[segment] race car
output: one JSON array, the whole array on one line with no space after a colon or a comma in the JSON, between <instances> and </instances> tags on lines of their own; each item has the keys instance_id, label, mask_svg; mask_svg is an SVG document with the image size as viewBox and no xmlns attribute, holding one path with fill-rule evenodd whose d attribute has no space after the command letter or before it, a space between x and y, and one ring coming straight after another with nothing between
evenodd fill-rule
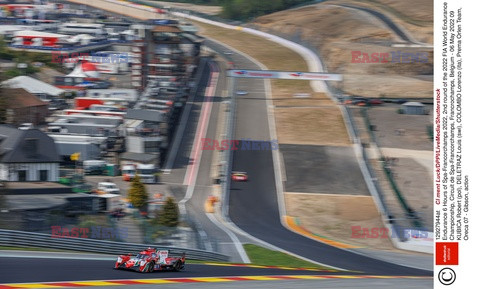
<instances>
[{"instance_id":1,"label":"race car","mask_svg":"<svg viewBox=\"0 0 480 289\"><path fill-rule=\"evenodd\" d=\"M155 248L149 248L145 250L140 252L135 256L131 254L125 255L121 255L118 257L114 267L116 269L124 269L138 271L136 272L149 273L155 271L179 271L184 270L185 266L185 252L179 257L171 257L168 250L158 250Z\"/></svg>"},{"instance_id":2,"label":"race car","mask_svg":"<svg viewBox=\"0 0 480 289\"><path fill-rule=\"evenodd\" d=\"M248 177L246 172L243 172L233 171L231 177L233 181L244 182L248 180Z\"/></svg>"}]
</instances>

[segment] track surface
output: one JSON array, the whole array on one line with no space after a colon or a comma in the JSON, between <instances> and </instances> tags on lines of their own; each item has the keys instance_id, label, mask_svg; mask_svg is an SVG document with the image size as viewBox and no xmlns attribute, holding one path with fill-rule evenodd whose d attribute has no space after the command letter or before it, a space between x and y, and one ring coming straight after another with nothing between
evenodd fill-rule
<instances>
[{"instance_id":1,"label":"track surface","mask_svg":"<svg viewBox=\"0 0 480 289\"><path fill-rule=\"evenodd\" d=\"M337 6L360 10L368 13L375 17L381 21L396 34L401 40L409 43L416 44L417 42L413 40L398 26L387 16L384 14L378 11L369 8L357 6L343 4Z\"/></svg>"},{"instance_id":2,"label":"track surface","mask_svg":"<svg viewBox=\"0 0 480 289\"><path fill-rule=\"evenodd\" d=\"M280 222L273 170L272 155L270 151L235 151L233 169L247 171L252 179L246 183L234 183L231 188L230 205L230 216L239 227L256 237L292 252L320 262L347 269L362 271L369 274L390 275L413 275L430 276L433 272L412 269L383 262L325 245L296 234L284 228ZM290 270L211 266L193 264L188 266L185 272L157 272L150 274L142 274L126 271L117 271L112 268L114 261L49 259L11 258L0 258L0 283L19 282L35 282L114 279L176 278L215 276L276 275L293 274ZM269 140L264 84L263 80L237 80L237 88L248 90L250 95L241 96L237 106L236 139L249 138L256 140ZM251 61L239 55L232 55L237 67L248 69L259 69ZM296 274L316 275L320 272L304 271L295 271ZM225 51L224 47L218 45L218 51ZM210 47L217 44L209 43Z\"/></svg>"},{"instance_id":3,"label":"track surface","mask_svg":"<svg viewBox=\"0 0 480 289\"><path fill-rule=\"evenodd\" d=\"M286 250L322 263L345 269L365 272L369 274L396 275L431 276L432 272L409 268L381 261L323 244L292 232L281 225L276 195L273 171L269 169L273 162L271 152L267 151L236 151L234 157L233 170L244 170L249 172L249 181L245 183L233 183L231 187L230 204L230 217L235 224L248 233L260 239Z\"/></svg>"},{"instance_id":4,"label":"track surface","mask_svg":"<svg viewBox=\"0 0 480 289\"><path fill-rule=\"evenodd\" d=\"M243 230L257 238L296 254L318 262L349 270L360 271L370 274L395 275L430 276L433 272L405 267L367 257L320 243L292 232L284 227L280 220L273 167L272 151L246 150L235 150L233 154L233 171L244 171L249 173L249 181L244 183L232 182L229 201L229 214L232 221ZM236 89L249 91L248 95L237 96L237 105L235 135L235 139L271 140L268 127L266 94L263 80L251 79L237 79L236 84ZM241 55L235 54L231 56L236 67L242 69L260 69L255 63ZM218 51L224 51L229 49L219 44L208 42L209 46Z\"/></svg>"},{"instance_id":5,"label":"track surface","mask_svg":"<svg viewBox=\"0 0 480 289\"><path fill-rule=\"evenodd\" d=\"M334 275L339 273L312 271L298 271L275 269L263 269L244 267L230 267L195 264L186 264L186 270L179 272L162 272L158 271L147 274L130 271L113 269L115 258L110 261L88 260L44 259L38 258L12 258L2 257L0 260L0 283L27 282L73 281L82 280L102 280L125 279L177 278L198 277L240 276L263 275Z\"/></svg>"},{"instance_id":6,"label":"track surface","mask_svg":"<svg viewBox=\"0 0 480 289\"><path fill-rule=\"evenodd\" d=\"M174 195L177 200L181 200L187 195L188 187L183 181L189 179L189 175L188 165L194 161L198 164L198 172L195 184L191 198L185 205L189 219L201 233L197 238L200 238L199 249L211 250L230 256L232 262L242 262L242 259L229 236L222 230L210 221L205 213L204 204L212 190L212 183L211 169L214 152L211 150L200 150L201 157L198 155L196 160L190 159L194 140L197 132L197 125L202 122L201 115L202 105L206 105L204 94L205 88L208 84L212 72L220 72L215 94L209 100L212 106L212 110L207 117L209 119L205 137L211 139L215 139L219 114L220 102L224 99L220 96L225 94L227 84L225 74L222 66L208 60L205 65L202 78L199 84L198 90L193 103L192 109L189 113L185 130L180 142L179 147L171 173L162 175L162 181L168 185L170 192Z\"/></svg>"}]
</instances>

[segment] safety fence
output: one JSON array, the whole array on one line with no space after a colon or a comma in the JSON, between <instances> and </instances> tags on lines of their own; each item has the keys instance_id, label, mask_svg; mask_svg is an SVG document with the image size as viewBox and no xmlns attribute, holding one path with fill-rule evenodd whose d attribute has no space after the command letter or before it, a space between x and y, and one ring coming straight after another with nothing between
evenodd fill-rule
<instances>
[{"instance_id":1,"label":"safety fence","mask_svg":"<svg viewBox=\"0 0 480 289\"><path fill-rule=\"evenodd\" d=\"M423 226L421 221L414 209L408 205L408 203L398 186L394 177L390 162L387 159L382 153L380 149L376 150L379 155L382 162L382 167L385 174L390 185L402 207L408 220L410 220L413 226L417 228L422 228ZM371 123L368 114L368 108L361 108L361 114L363 118L370 137L372 143L374 143L378 146L379 143L374 131L374 127Z\"/></svg>"},{"instance_id":2,"label":"safety fence","mask_svg":"<svg viewBox=\"0 0 480 289\"><path fill-rule=\"evenodd\" d=\"M107 254L115 254L113 255L132 253L136 253L150 247L154 248L160 246L153 244L143 244L125 243L101 240L83 238L63 237L52 237L52 235L19 231L7 230L0 230L0 245L7 246L36 247L52 249L69 250ZM172 255L177 255L185 253L189 259L216 261L228 261L229 257L225 255L214 252L173 247L162 247L160 248L169 250Z\"/></svg>"}]
</instances>

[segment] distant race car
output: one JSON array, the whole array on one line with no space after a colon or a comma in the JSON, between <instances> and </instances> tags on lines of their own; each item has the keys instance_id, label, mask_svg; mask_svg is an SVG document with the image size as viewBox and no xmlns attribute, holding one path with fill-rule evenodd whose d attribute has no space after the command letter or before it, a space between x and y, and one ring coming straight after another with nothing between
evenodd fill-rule
<instances>
[{"instance_id":1,"label":"distant race car","mask_svg":"<svg viewBox=\"0 0 480 289\"><path fill-rule=\"evenodd\" d=\"M236 94L239 95L247 95L248 93L248 91L243 90L240 90L236 91Z\"/></svg>"},{"instance_id":2,"label":"distant race car","mask_svg":"<svg viewBox=\"0 0 480 289\"><path fill-rule=\"evenodd\" d=\"M131 254L125 255L121 255L118 257L114 267L116 269L124 269L138 271L136 272L149 273L155 271L179 271L184 270L185 266L185 252L179 257L171 257L168 250L158 250L155 248L149 248L134 256Z\"/></svg>"},{"instance_id":3,"label":"distant race car","mask_svg":"<svg viewBox=\"0 0 480 289\"><path fill-rule=\"evenodd\" d=\"M233 181L244 182L248 180L248 177L246 172L242 172L234 171L231 176Z\"/></svg>"},{"instance_id":4,"label":"distant race car","mask_svg":"<svg viewBox=\"0 0 480 289\"><path fill-rule=\"evenodd\" d=\"M367 103L370 105L382 105L384 102L380 99L369 99Z\"/></svg>"}]
</instances>

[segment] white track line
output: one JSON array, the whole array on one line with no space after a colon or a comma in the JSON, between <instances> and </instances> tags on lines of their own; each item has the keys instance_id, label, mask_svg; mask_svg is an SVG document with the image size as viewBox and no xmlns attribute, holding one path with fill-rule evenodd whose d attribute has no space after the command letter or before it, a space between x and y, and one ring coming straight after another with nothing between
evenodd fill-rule
<instances>
[{"instance_id":1,"label":"white track line","mask_svg":"<svg viewBox=\"0 0 480 289\"><path fill-rule=\"evenodd\" d=\"M207 216L210 220L213 223L222 230L229 236L238 252L241 258L243 263L251 263L250 259L249 258L244 249L242 244L236 235L221 223L216 218L213 213L206 213Z\"/></svg>"},{"instance_id":2,"label":"white track line","mask_svg":"<svg viewBox=\"0 0 480 289\"><path fill-rule=\"evenodd\" d=\"M202 107L200 121L198 125L194 142L192 149L190 158L193 162L187 170L185 177L184 184L188 185L187 191L185 196L179 203L179 209L182 214L186 214L186 202L192 198L197 179L198 171L202 156L201 139L205 137L208 128L213 102L213 97L215 93L219 77L219 72L213 72L207 89L205 95L205 99L206 101ZM213 224L214 224L228 235L238 252L244 263L250 263L250 260L237 236L230 231L211 215L213 214L206 213L207 216ZM203 230L199 230L199 234L204 238L207 238L207 234ZM213 249L209 241L206 245L208 250L212 251Z\"/></svg>"},{"instance_id":3,"label":"white track line","mask_svg":"<svg viewBox=\"0 0 480 289\"><path fill-rule=\"evenodd\" d=\"M185 203L192 198L195 186L198 173L198 168L201 160L202 152L200 147L201 143L201 139L206 132L205 127L208 126L209 118L212 105L212 98L217 84L218 78L218 72L212 72L211 77L208 88L206 92L205 97L206 102L203 104L201 113L200 122L197 127L195 139L191 154L191 159L193 160L193 164L189 166L186 173L184 181L184 185L188 185L187 191L185 196L178 204L180 210L182 214L186 214L186 210Z\"/></svg>"},{"instance_id":4,"label":"white track line","mask_svg":"<svg viewBox=\"0 0 480 289\"><path fill-rule=\"evenodd\" d=\"M201 138L205 136L206 132L205 127L208 127L213 98L218 80L219 72L212 72L210 78L209 84L205 93L204 101L201 112L200 121L197 126L196 134L190 157L193 162L187 169L184 181L184 185L188 185L186 193L183 199L178 204L179 210L182 215L187 215L186 203L192 198L197 180L198 170L200 164L202 153L200 146L201 144ZM198 228L200 236L204 239L206 239L207 235L203 229ZM210 242L206 242L205 246L208 251L213 251L213 248Z\"/></svg>"},{"instance_id":5,"label":"white track line","mask_svg":"<svg viewBox=\"0 0 480 289\"><path fill-rule=\"evenodd\" d=\"M201 139L205 138L207 131L208 126L213 103L213 98L218 80L219 72L213 72L206 91L204 99L205 102L202 106L201 113L195 136L195 137L190 156L190 162L187 168L184 181L184 185L190 185L197 176L202 154L202 144Z\"/></svg>"}]
</instances>

